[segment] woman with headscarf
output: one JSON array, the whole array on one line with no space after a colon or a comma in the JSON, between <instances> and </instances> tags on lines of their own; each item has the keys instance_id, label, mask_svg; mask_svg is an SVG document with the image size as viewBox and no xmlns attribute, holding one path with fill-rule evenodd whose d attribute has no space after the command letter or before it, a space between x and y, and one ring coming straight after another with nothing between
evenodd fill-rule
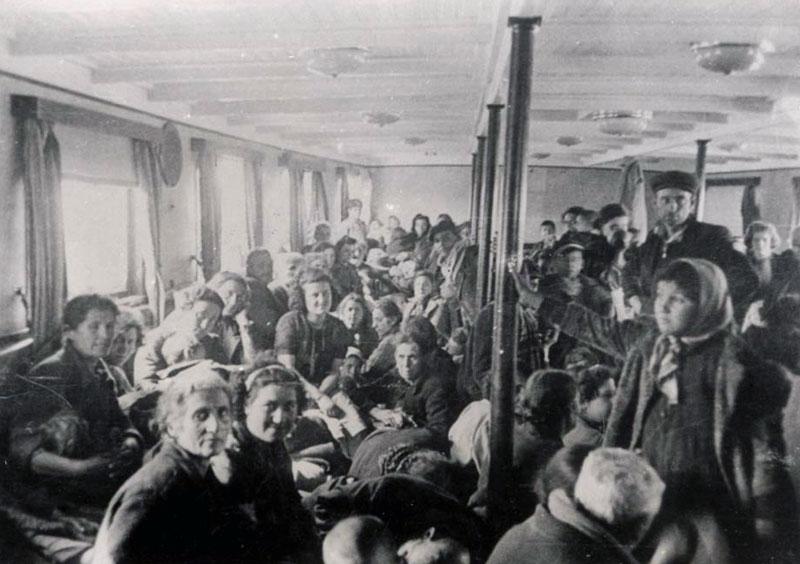
<instances>
[{"instance_id":1,"label":"woman with headscarf","mask_svg":"<svg viewBox=\"0 0 800 564\"><path fill-rule=\"evenodd\" d=\"M733 308L725 275L715 264L701 259L676 259L660 272L655 283L655 326L644 318L618 323L603 318L578 303L567 304L531 291L516 277L522 300L539 309L540 315L561 327L562 331L625 362L606 433L604 445L640 449L667 485L661 517L663 524L699 516L711 518L717 534L706 532L721 554L726 550L732 561L761 561L761 552L785 533L785 499L792 499L792 492L786 488L788 478L782 463L781 410L788 397L788 383L779 369L744 351L742 343L733 333Z\"/></svg>"}]
</instances>

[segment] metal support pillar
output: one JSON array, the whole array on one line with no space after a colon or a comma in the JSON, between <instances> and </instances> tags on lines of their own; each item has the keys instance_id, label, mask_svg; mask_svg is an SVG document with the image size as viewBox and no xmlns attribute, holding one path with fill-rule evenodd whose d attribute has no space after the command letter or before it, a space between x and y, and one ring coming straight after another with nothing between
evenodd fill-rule
<instances>
[{"instance_id":1,"label":"metal support pillar","mask_svg":"<svg viewBox=\"0 0 800 564\"><path fill-rule=\"evenodd\" d=\"M478 226L482 212L481 207L481 194L483 186L484 167L485 159L485 148L486 136L480 135L477 138L477 148L474 154L473 167L473 179L471 195L470 213L470 239L473 245L478 243Z\"/></svg>"},{"instance_id":2,"label":"metal support pillar","mask_svg":"<svg viewBox=\"0 0 800 564\"><path fill-rule=\"evenodd\" d=\"M505 106L501 104L488 104L488 120L487 141L485 147L484 170L484 184L481 194L480 213L477 244L478 244L478 297L481 307L485 306L491 299L491 279L493 260L493 254L491 250L492 240L492 224L497 165L497 154L500 131L500 112Z\"/></svg>"},{"instance_id":3,"label":"metal support pillar","mask_svg":"<svg viewBox=\"0 0 800 564\"><path fill-rule=\"evenodd\" d=\"M489 478L489 521L503 528L513 456L513 445L515 362L514 355L516 336L516 316L505 314L506 308L515 308L513 281L506 271L509 259L520 254L519 238L522 192L525 188L525 177L527 173L527 152L533 56L533 31L542 21L538 18L509 18L512 33L504 169L504 180L498 201L500 208L500 228L495 270L496 276L492 363L490 459Z\"/></svg>"},{"instance_id":4,"label":"metal support pillar","mask_svg":"<svg viewBox=\"0 0 800 564\"><path fill-rule=\"evenodd\" d=\"M707 147L710 139L701 139L696 140L697 146L696 167L695 172L698 183L698 189L696 195L696 214L697 220L702 221L704 214L706 194L706 187L705 170Z\"/></svg>"}]
</instances>

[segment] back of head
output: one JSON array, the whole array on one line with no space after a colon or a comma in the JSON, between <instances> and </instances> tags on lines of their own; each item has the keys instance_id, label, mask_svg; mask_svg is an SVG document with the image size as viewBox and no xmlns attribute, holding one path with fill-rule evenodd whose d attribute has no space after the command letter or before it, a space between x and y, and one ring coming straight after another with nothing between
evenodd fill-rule
<instances>
[{"instance_id":1,"label":"back of head","mask_svg":"<svg viewBox=\"0 0 800 564\"><path fill-rule=\"evenodd\" d=\"M518 397L517 415L522 420L533 425L539 433L549 438L558 438L564 429L565 424L571 420L572 409L576 391L575 383L571 375L564 370L546 369L534 372L526 382Z\"/></svg>"},{"instance_id":2,"label":"back of head","mask_svg":"<svg viewBox=\"0 0 800 564\"><path fill-rule=\"evenodd\" d=\"M600 448L591 452L584 461L576 483L574 492L575 500L586 512L616 532L618 536L635 536L644 523L649 523L659 510L665 485L654 469L640 456L631 451L619 448Z\"/></svg>"},{"instance_id":3,"label":"back of head","mask_svg":"<svg viewBox=\"0 0 800 564\"><path fill-rule=\"evenodd\" d=\"M364 515L345 518L336 524L323 541L323 559L325 564L383 564L395 562L395 549L393 540L384 523L378 517Z\"/></svg>"},{"instance_id":4,"label":"back of head","mask_svg":"<svg viewBox=\"0 0 800 564\"><path fill-rule=\"evenodd\" d=\"M535 488L539 501L546 506L549 494L558 489L564 490L570 498L574 498L575 485L584 461L594 447L583 444L564 447L554 454L538 478Z\"/></svg>"}]
</instances>

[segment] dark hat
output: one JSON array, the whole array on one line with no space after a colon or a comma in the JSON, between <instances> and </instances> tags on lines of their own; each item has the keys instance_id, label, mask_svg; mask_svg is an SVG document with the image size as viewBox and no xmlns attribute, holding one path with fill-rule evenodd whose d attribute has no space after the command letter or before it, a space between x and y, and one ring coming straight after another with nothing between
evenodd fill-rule
<instances>
[{"instance_id":1,"label":"dark hat","mask_svg":"<svg viewBox=\"0 0 800 564\"><path fill-rule=\"evenodd\" d=\"M658 175L651 180L651 190L655 193L663 189L674 188L687 191L693 194L697 191L697 180L695 175L681 171L668 171Z\"/></svg>"},{"instance_id":2,"label":"dark hat","mask_svg":"<svg viewBox=\"0 0 800 564\"><path fill-rule=\"evenodd\" d=\"M557 249L554 254L555 257L562 257L573 251L579 250L583 253L585 252L585 248L581 245L574 243L570 243L562 246Z\"/></svg>"},{"instance_id":3,"label":"dark hat","mask_svg":"<svg viewBox=\"0 0 800 564\"><path fill-rule=\"evenodd\" d=\"M621 204L612 203L604 206L600 209L596 223L596 227L600 228L610 221L619 217L625 217L629 215L628 210Z\"/></svg>"},{"instance_id":4,"label":"dark hat","mask_svg":"<svg viewBox=\"0 0 800 564\"><path fill-rule=\"evenodd\" d=\"M432 240L439 234L444 232L449 231L457 235L458 233L458 229L456 225L451 221L445 219L437 223L431 230L430 235L430 239Z\"/></svg>"}]
</instances>

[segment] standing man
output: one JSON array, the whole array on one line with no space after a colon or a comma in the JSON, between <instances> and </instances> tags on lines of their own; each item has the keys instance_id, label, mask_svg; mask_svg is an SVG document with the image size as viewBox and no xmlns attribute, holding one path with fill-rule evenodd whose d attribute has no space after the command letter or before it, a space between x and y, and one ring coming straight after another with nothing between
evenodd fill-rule
<instances>
[{"instance_id":1,"label":"standing man","mask_svg":"<svg viewBox=\"0 0 800 564\"><path fill-rule=\"evenodd\" d=\"M634 311L652 311L652 288L656 272L676 258L698 258L707 260L719 266L726 275L737 316L741 318L746 310L749 299L758 286L758 279L744 256L733 248L731 235L727 228L698 221L692 214L698 185L694 175L680 171L669 171L658 175L651 181L651 188L654 193L658 222L643 244L632 250L623 273L623 287L626 298Z\"/></svg>"},{"instance_id":2,"label":"standing man","mask_svg":"<svg viewBox=\"0 0 800 564\"><path fill-rule=\"evenodd\" d=\"M477 273L477 246L464 239L460 239L456 225L450 220L444 219L431 229L431 238L434 244L433 250L439 257L439 266L442 277L442 282L440 286L440 295L447 300L448 306L457 305L454 309L460 311L461 317L461 323L455 326L465 325L472 326L477 316L478 308L476 291Z\"/></svg>"}]
</instances>

